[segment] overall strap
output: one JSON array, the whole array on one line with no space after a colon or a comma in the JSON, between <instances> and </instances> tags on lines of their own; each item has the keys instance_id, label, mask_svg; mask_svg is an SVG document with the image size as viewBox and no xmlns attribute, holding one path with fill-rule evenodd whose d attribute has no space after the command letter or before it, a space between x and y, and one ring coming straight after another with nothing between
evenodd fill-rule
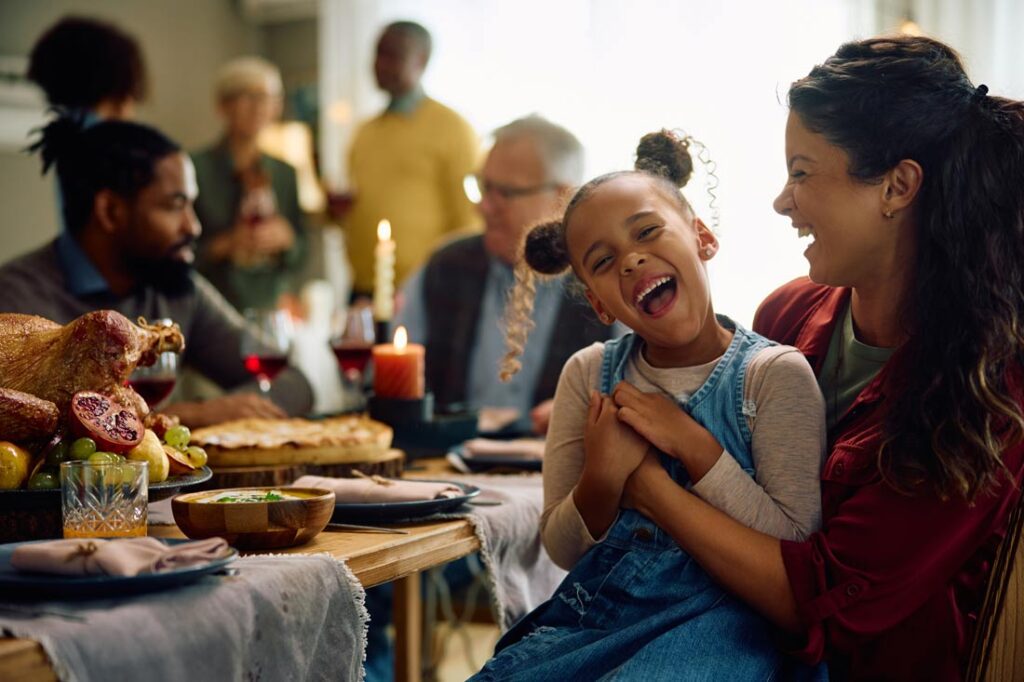
<instances>
[{"instance_id":1,"label":"overall strap","mask_svg":"<svg viewBox=\"0 0 1024 682\"><path fill-rule=\"evenodd\" d=\"M624 378L627 364L635 346L639 339L632 331L621 337L605 342L600 375L600 393L605 394L610 394L615 385Z\"/></svg>"}]
</instances>

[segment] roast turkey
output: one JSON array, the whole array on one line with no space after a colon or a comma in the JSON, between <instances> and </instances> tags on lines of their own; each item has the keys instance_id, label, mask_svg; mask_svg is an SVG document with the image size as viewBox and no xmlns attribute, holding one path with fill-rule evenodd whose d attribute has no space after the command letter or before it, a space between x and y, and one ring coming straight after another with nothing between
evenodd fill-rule
<instances>
[{"instance_id":1,"label":"roast turkey","mask_svg":"<svg viewBox=\"0 0 1024 682\"><path fill-rule=\"evenodd\" d=\"M54 433L60 415L65 415L73 394L83 390L95 391L108 395L143 418L150 412L146 402L125 383L136 366L150 366L163 351L181 352L184 348L184 339L178 326L147 325L141 318L138 325L114 311L104 310L88 313L63 326L36 316L0 312L0 440L29 440Z\"/></svg>"}]
</instances>

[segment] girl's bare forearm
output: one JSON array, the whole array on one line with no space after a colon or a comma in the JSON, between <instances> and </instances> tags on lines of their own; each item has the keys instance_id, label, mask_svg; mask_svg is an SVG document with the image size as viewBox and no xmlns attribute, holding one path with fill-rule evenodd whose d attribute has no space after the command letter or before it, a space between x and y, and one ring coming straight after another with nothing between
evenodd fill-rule
<instances>
[{"instance_id":1,"label":"girl's bare forearm","mask_svg":"<svg viewBox=\"0 0 1024 682\"><path fill-rule=\"evenodd\" d=\"M593 538L599 538L604 535L617 517L621 500L623 482L616 482L608 477L590 472L585 468L582 475L573 492L573 500L588 530Z\"/></svg>"}]
</instances>

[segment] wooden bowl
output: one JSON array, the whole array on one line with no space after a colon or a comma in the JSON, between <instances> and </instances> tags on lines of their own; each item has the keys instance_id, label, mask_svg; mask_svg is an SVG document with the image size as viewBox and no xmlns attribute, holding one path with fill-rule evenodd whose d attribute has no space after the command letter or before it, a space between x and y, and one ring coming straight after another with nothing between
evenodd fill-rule
<instances>
[{"instance_id":1,"label":"wooden bowl","mask_svg":"<svg viewBox=\"0 0 1024 682\"><path fill-rule=\"evenodd\" d=\"M210 490L179 495L172 499L172 510L177 525L188 538L197 539L217 536L225 538L231 546L241 549L271 549L289 547L305 543L321 532L330 520L335 506L335 495L331 491L317 488L266 487ZM253 502L214 502L206 501L232 492L239 493L244 492L263 493L274 491L299 496L299 498Z\"/></svg>"}]
</instances>

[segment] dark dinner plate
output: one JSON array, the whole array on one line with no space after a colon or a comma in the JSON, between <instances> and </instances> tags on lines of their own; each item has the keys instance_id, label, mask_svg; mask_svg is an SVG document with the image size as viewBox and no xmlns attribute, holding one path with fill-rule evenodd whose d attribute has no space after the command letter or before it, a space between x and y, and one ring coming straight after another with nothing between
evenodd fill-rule
<instances>
[{"instance_id":1,"label":"dark dinner plate","mask_svg":"<svg viewBox=\"0 0 1024 682\"><path fill-rule=\"evenodd\" d=\"M69 576L40 573L21 572L11 567L11 557L15 548L28 542L0 544L0 597L18 597L30 595L35 598L90 598L109 597L161 590L190 583L205 575L219 571L238 557L238 552L232 548L228 556L204 564L154 573L128 577L99 575L87 576ZM164 544L171 545L189 541L176 539L163 539Z\"/></svg>"},{"instance_id":2,"label":"dark dinner plate","mask_svg":"<svg viewBox=\"0 0 1024 682\"><path fill-rule=\"evenodd\" d=\"M336 503L332 521L340 523L366 523L404 521L428 517L434 514L455 511L469 500L479 494L480 490L475 486L454 481L433 480L428 482L448 483L458 487L463 491L462 495L454 497L415 501L378 503Z\"/></svg>"},{"instance_id":3,"label":"dark dinner plate","mask_svg":"<svg viewBox=\"0 0 1024 682\"><path fill-rule=\"evenodd\" d=\"M542 471L543 459L532 459L515 456L491 455L465 456L463 446L457 446L449 451L456 456L473 472L479 472L494 469L503 469L519 471Z\"/></svg>"}]
</instances>

